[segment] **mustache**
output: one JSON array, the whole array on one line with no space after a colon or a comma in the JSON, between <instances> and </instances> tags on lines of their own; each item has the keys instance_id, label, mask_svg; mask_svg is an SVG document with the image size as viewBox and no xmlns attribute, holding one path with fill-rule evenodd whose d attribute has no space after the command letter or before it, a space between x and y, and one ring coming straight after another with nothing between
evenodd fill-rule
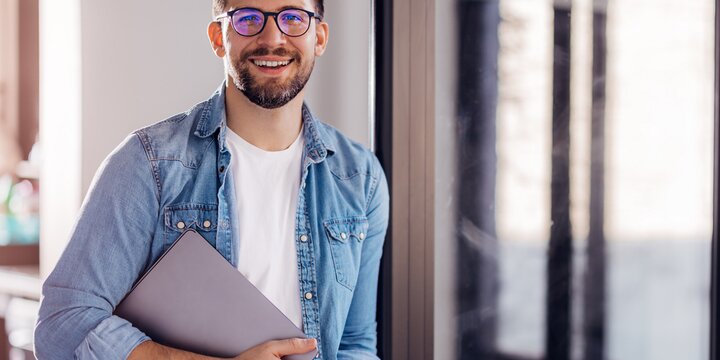
<instances>
[{"instance_id":1,"label":"mustache","mask_svg":"<svg viewBox=\"0 0 720 360\"><path fill-rule=\"evenodd\" d=\"M251 57L267 56L270 55L285 57L289 57L298 63L300 60L300 54L297 52L292 52L284 48L277 48L273 50L264 47L253 50L242 55L241 60L243 62L247 61Z\"/></svg>"}]
</instances>

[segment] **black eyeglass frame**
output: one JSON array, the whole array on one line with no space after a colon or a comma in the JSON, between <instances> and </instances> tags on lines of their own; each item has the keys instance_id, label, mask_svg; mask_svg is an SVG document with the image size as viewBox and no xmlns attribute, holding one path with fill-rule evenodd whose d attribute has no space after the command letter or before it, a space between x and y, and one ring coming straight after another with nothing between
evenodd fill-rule
<instances>
[{"instance_id":1,"label":"black eyeglass frame","mask_svg":"<svg viewBox=\"0 0 720 360\"><path fill-rule=\"evenodd\" d=\"M280 32L286 36L293 37L300 37L305 35L310 28L312 20L309 22L307 27L303 33L298 35L291 35L282 30L278 21L278 15L284 12L293 10L305 12L309 15L310 19L314 18L322 22L322 17L313 12L299 8L287 8L277 12L266 12L256 8L248 7L234 9L215 17L213 20L217 22L224 18L230 18L230 24L235 32L239 35L245 37L253 37L263 32L268 22L269 17L273 17ZM259 31L252 35L245 35L240 33L235 27L232 17L235 13L242 10L253 10L263 14L263 24Z\"/></svg>"}]
</instances>

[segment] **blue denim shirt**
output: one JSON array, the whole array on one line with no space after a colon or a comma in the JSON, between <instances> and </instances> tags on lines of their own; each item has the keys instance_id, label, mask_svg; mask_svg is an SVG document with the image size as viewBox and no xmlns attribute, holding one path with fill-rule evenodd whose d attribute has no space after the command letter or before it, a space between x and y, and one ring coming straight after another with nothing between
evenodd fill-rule
<instances>
[{"instance_id":1,"label":"blue denim shirt","mask_svg":"<svg viewBox=\"0 0 720 360\"><path fill-rule=\"evenodd\" d=\"M226 143L225 88L224 83L208 100L183 113L133 133L103 162L83 204L69 243L57 265L43 285L43 297L35 333L35 351L39 359L125 359L133 349L148 337L125 320L113 314L114 309L139 278L180 235L184 227L196 229L235 267L238 260L238 237L229 153ZM379 267L388 220L389 202L387 183L379 162L371 152L348 139L333 128L314 119L307 107L303 106L302 114L305 145L296 220L295 237L299 267L299 292L304 333L318 340L319 357L323 359L376 359L376 301ZM210 220L212 226L206 227L205 220Z\"/></svg>"}]
</instances>

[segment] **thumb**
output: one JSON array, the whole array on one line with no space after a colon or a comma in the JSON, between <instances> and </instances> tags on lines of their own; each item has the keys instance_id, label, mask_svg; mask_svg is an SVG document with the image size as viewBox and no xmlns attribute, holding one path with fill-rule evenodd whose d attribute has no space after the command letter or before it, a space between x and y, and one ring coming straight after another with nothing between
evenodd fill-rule
<instances>
[{"instance_id":1,"label":"thumb","mask_svg":"<svg viewBox=\"0 0 720 360\"><path fill-rule=\"evenodd\" d=\"M277 341L274 347L273 346L273 351L277 356L281 356L297 354L304 354L313 350L317 347L317 343L316 339L310 338L306 339L298 338L293 338L291 339L281 340Z\"/></svg>"}]
</instances>

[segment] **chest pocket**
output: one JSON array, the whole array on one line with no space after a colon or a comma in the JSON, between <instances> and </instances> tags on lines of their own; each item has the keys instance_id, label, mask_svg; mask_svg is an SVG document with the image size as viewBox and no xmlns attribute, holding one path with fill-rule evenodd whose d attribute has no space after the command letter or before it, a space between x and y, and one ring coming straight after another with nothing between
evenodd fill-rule
<instances>
[{"instance_id":1,"label":"chest pocket","mask_svg":"<svg viewBox=\"0 0 720 360\"><path fill-rule=\"evenodd\" d=\"M342 285L352 291L356 285L361 259L362 246L366 237L368 228L368 220L364 217L351 217L351 218L327 220L324 224L328 237L337 281Z\"/></svg>"},{"instance_id":2,"label":"chest pocket","mask_svg":"<svg viewBox=\"0 0 720 360\"><path fill-rule=\"evenodd\" d=\"M186 229L193 229L197 231L215 248L218 214L218 210L217 205L207 204L181 204L166 207L164 211L165 233L165 249L169 248L179 237Z\"/></svg>"}]
</instances>

